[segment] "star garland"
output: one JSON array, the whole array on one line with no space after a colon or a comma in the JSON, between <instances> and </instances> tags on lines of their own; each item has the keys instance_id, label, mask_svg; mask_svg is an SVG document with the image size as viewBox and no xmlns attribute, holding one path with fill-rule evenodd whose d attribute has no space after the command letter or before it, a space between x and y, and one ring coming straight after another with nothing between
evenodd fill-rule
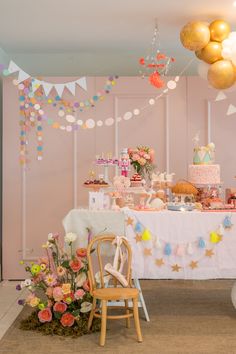
<instances>
[{"instance_id":1,"label":"star garland","mask_svg":"<svg viewBox=\"0 0 236 354\"><path fill-rule=\"evenodd\" d=\"M180 257L184 256L185 252L182 252L182 249L186 250L188 255L191 256L195 253L192 246L194 244L199 248L203 250L202 255L197 259L193 259L189 261L184 267L176 263L172 264L168 259L161 257L155 259L155 265L160 268L164 266L170 266L172 272L179 272L186 266L193 270L198 268L201 260L205 257L211 259L215 254L215 249L216 245L223 241L223 236L224 232L232 228L233 226L231 219L232 215L226 215L222 222L215 231L211 231L209 234L209 244L206 248L206 243L202 237L195 241L186 244L181 246L175 243L176 249L175 255ZM150 231L137 220L129 216L126 220L126 225L132 227L135 234L134 238L136 243L143 245L148 241L152 241L154 248L144 246L143 253L145 257L152 256L153 249L159 249L163 248L163 254L168 257L173 254L172 247L171 243L161 240L157 237L153 236ZM180 246L181 252L180 252L179 248Z\"/></svg>"}]
</instances>

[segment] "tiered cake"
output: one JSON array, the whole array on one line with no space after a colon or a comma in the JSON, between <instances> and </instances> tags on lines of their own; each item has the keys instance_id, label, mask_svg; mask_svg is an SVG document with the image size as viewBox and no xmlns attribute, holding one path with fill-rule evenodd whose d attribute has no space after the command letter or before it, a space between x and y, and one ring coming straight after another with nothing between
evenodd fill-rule
<instances>
[{"instance_id":1,"label":"tiered cake","mask_svg":"<svg viewBox=\"0 0 236 354\"><path fill-rule=\"evenodd\" d=\"M188 179L192 184L197 185L215 185L221 183L220 178L220 165L214 163L215 144L211 143L206 146L195 147L194 150L193 164L189 165L188 172Z\"/></svg>"}]
</instances>

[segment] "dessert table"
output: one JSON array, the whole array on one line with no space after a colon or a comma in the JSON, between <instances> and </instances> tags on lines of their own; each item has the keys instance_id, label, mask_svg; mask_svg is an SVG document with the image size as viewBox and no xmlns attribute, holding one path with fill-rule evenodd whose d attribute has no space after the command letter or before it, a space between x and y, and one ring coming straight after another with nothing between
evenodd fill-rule
<instances>
[{"instance_id":1,"label":"dessert table","mask_svg":"<svg viewBox=\"0 0 236 354\"><path fill-rule=\"evenodd\" d=\"M75 232L78 236L78 246L83 247L87 245L88 227L94 235L108 233L113 233L117 235L126 235L131 245L133 253L132 266L132 275L138 279L205 279L228 278L236 278L236 213L226 212L205 212L193 211L189 212L163 211L137 211L125 208L120 211L103 210L99 211L91 211L83 209L72 209L66 216L62 222L66 232ZM224 227L225 218L231 219L232 227Z\"/></svg>"}]
</instances>

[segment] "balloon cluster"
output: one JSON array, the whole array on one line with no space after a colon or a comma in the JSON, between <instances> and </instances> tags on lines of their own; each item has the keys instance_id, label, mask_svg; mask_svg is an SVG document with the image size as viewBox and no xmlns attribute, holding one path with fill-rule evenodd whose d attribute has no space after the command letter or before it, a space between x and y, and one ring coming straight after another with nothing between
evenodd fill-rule
<instances>
[{"instance_id":1,"label":"balloon cluster","mask_svg":"<svg viewBox=\"0 0 236 354\"><path fill-rule=\"evenodd\" d=\"M197 21L190 22L183 27L180 33L180 38L184 47L192 51L195 51L195 55L204 63L199 67L200 71L199 74L204 77L207 73L207 78L211 86L217 89L226 89L234 85L236 78L236 32L231 32L230 26L226 21L218 19L209 24L205 22Z\"/></svg>"}]
</instances>

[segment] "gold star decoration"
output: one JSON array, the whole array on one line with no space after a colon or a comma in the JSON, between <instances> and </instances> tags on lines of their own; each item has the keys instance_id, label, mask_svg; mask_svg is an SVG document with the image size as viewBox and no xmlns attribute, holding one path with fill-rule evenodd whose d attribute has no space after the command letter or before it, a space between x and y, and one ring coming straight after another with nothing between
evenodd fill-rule
<instances>
[{"instance_id":1,"label":"gold star decoration","mask_svg":"<svg viewBox=\"0 0 236 354\"><path fill-rule=\"evenodd\" d=\"M172 271L175 272L179 272L181 268L178 264L173 265L170 267L172 267Z\"/></svg>"},{"instance_id":2,"label":"gold star decoration","mask_svg":"<svg viewBox=\"0 0 236 354\"><path fill-rule=\"evenodd\" d=\"M135 238L136 242L137 243L142 241L142 235L136 234Z\"/></svg>"},{"instance_id":3,"label":"gold star decoration","mask_svg":"<svg viewBox=\"0 0 236 354\"><path fill-rule=\"evenodd\" d=\"M222 241L222 237L224 236L218 234L218 242Z\"/></svg>"},{"instance_id":4,"label":"gold star decoration","mask_svg":"<svg viewBox=\"0 0 236 354\"><path fill-rule=\"evenodd\" d=\"M150 248L145 248L144 251L144 255L147 256L152 256L152 249Z\"/></svg>"},{"instance_id":5,"label":"gold star decoration","mask_svg":"<svg viewBox=\"0 0 236 354\"><path fill-rule=\"evenodd\" d=\"M213 250L211 249L206 249L205 254L205 256L211 258L214 254Z\"/></svg>"},{"instance_id":6,"label":"gold star decoration","mask_svg":"<svg viewBox=\"0 0 236 354\"><path fill-rule=\"evenodd\" d=\"M129 225L133 226L133 221L135 221L131 218L129 216L127 220L126 218L126 222L127 226Z\"/></svg>"},{"instance_id":7,"label":"gold star decoration","mask_svg":"<svg viewBox=\"0 0 236 354\"><path fill-rule=\"evenodd\" d=\"M198 268L198 261L191 261L192 262L188 265L193 269Z\"/></svg>"},{"instance_id":8,"label":"gold star decoration","mask_svg":"<svg viewBox=\"0 0 236 354\"><path fill-rule=\"evenodd\" d=\"M165 264L163 260L163 258L159 258L161 259L156 259L155 262L156 266L160 267Z\"/></svg>"}]
</instances>

